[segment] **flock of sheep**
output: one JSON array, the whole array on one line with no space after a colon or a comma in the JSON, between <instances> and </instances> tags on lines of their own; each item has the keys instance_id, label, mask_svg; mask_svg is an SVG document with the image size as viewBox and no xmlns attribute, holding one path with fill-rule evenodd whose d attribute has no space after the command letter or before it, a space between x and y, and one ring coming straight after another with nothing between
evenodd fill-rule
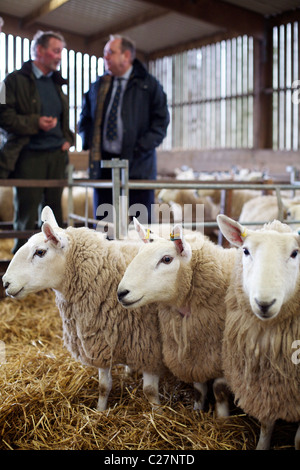
<instances>
[{"instance_id":1,"label":"flock of sheep","mask_svg":"<svg viewBox=\"0 0 300 470\"><path fill-rule=\"evenodd\" d=\"M233 219L238 220L242 223L251 223L253 228L257 228L261 227L263 223L277 219L290 222L295 221L300 222L300 197L288 191L281 191L279 195L274 193L266 195L262 195L262 191L250 189L233 189L231 198L230 215ZM209 189L190 190L184 189L163 189L157 193L157 202L162 203L169 204L174 214L174 221L179 222L184 219L183 212L183 208L185 204L190 204L194 206L198 204L204 204L204 217L205 221L215 221L218 214L222 212L221 201L221 191L218 189ZM190 168L176 169L176 179L201 182L216 183L227 181L241 183L260 182L267 176L260 172L243 169L236 173L231 172L225 173L216 172L212 173L196 173ZM212 231L208 229L204 232L210 236Z\"/></svg>"},{"instance_id":2,"label":"flock of sheep","mask_svg":"<svg viewBox=\"0 0 300 470\"><path fill-rule=\"evenodd\" d=\"M7 294L20 300L30 293L49 288L55 289L57 303L63 322L64 342L69 351L83 363L99 368L99 391L98 410L105 410L111 387L111 366L121 363L143 373L143 391L154 407L160 406L159 391L159 380L165 373L171 373L180 380L193 384L197 393L195 408L202 409L206 398L207 382L213 380L217 415L224 419L229 415L229 396L248 414L260 421L262 427L257 449L269 449L274 421L281 419L292 422L300 422L300 387L300 313L298 309L300 292L299 253L300 238L298 232L276 220L258 230L249 229L225 215L217 216L219 228L233 247L223 248L198 232L183 231L181 225L175 225L168 238L163 238L147 230L136 221L139 240L109 240L102 234L88 228L58 227L51 209L46 206L42 213L42 231L32 236L13 258L3 278L3 283ZM295 437L295 448L300 450L300 426Z\"/></svg>"}]
</instances>

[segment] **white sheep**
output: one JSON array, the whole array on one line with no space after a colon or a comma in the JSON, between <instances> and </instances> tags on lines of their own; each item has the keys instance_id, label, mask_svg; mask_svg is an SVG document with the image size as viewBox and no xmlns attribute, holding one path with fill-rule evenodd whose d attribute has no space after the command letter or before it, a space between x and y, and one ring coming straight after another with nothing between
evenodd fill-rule
<instances>
[{"instance_id":1,"label":"white sheep","mask_svg":"<svg viewBox=\"0 0 300 470\"><path fill-rule=\"evenodd\" d=\"M109 241L101 234L91 229L70 227L64 230L58 227L51 209L47 207L42 212L43 227L41 232L32 236L25 245L18 250L3 277L3 283L7 294L18 299L24 298L27 294L49 288L54 289L56 296L56 302L62 318L64 343L73 356L85 364L99 368L100 392L97 409L105 410L112 383L111 376L111 366L115 364L123 364L143 373L143 390L150 402L159 405L158 387L159 379L166 369L162 361L162 350L157 313L155 305L136 309L130 313L121 306L117 299L117 287L128 264L138 250L142 242Z\"/></svg>"},{"instance_id":2,"label":"white sheep","mask_svg":"<svg viewBox=\"0 0 300 470\"><path fill-rule=\"evenodd\" d=\"M258 196L246 202L243 206L242 210L238 219L241 224L248 222L253 222L252 229L261 228L262 224L255 225L255 222L259 222L263 223L270 222L275 219L280 219L280 211L277 196L269 195L261 195L263 196ZM281 215L283 221L300 221L300 202L299 198L294 198L290 199L286 197L281 198L282 206L282 211ZM232 218L238 218L233 216L232 216Z\"/></svg>"},{"instance_id":3,"label":"white sheep","mask_svg":"<svg viewBox=\"0 0 300 470\"><path fill-rule=\"evenodd\" d=\"M154 243L144 245L128 267L118 289L118 300L127 308L134 308L157 302L162 336L164 362L175 376L186 383L193 383L200 394L195 404L195 409L203 409L208 381L215 378L214 390L217 402L217 415L228 416L227 386L222 379L223 373L221 355L221 347L225 316L224 300L236 254L236 248L225 249L198 235L191 245L184 236L180 226L175 226L171 236L172 240L158 240Z\"/></svg>"},{"instance_id":4,"label":"white sheep","mask_svg":"<svg viewBox=\"0 0 300 470\"><path fill-rule=\"evenodd\" d=\"M73 209L73 213L80 216L84 217L85 213L86 201L87 203L88 212L87 214L89 218L94 218L93 211L93 188L88 188L78 187L74 186L72 189ZM62 203L63 222L67 222L68 218L68 200L69 188L65 187L63 190L61 203Z\"/></svg>"},{"instance_id":5,"label":"white sheep","mask_svg":"<svg viewBox=\"0 0 300 470\"><path fill-rule=\"evenodd\" d=\"M14 215L13 200L13 189L12 187L0 186L0 221L3 222L12 222L13 220Z\"/></svg>"},{"instance_id":6,"label":"white sheep","mask_svg":"<svg viewBox=\"0 0 300 470\"><path fill-rule=\"evenodd\" d=\"M292 231L290 227L277 221L267 224L260 230L245 229L241 224L223 215L218 215L218 224L223 234L230 242L240 248L226 300L227 311L223 347L223 363L225 376L238 404L244 411L257 419L262 424L257 449L269 449L273 427L277 419L292 422L300 422L300 367L292 360L294 344L300 339L300 297L299 254L300 238L298 233ZM300 450L300 426L295 437L295 447Z\"/></svg>"},{"instance_id":7,"label":"white sheep","mask_svg":"<svg viewBox=\"0 0 300 470\"><path fill-rule=\"evenodd\" d=\"M87 190L84 188L76 186L72 188L73 210L74 213L83 217L85 216L85 209L86 197L87 195L88 213L88 217L93 219L93 192L92 188L87 188ZM14 216L13 193L13 188L11 187L0 186L0 221L7 222L11 222ZM68 194L69 190L66 186L63 190L61 202L62 206L63 217L63 221L67 223L68 215Z\"/></svg>"},{"instance_id":8,"label":"white sheep","mask_svg":"<svg viewBox=\"0 0 300 470\"><path fill-rule=\"evenodd\" d=\"M170 206L175 205L176 208L181 208L179 220L174 217L174 222L182 221L183 216L183 212L184 206L189 204L192 209L190 216L191 221L196 221L196 208L197 204L204 206L204 220L209 221L214 220L219 212L218 207L214 204L209 196L198 196L196 190L182 189L164 189L160 191L158 197L158 201L160 202L169 204Z\"/></svg>"}]
</instances>

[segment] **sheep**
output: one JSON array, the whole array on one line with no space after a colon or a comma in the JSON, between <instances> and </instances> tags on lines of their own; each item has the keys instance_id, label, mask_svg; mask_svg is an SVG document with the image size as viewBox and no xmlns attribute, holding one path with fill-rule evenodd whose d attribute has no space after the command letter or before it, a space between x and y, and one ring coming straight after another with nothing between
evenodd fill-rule
<instances>
[{"instance_id":1,"label":"sheep","mask_svg":"<svg viewBox=\"0 0 300 470\"><path fill-rule=\"evenodd\" d=\"M86 193L88 200L87 199L88 206L88 217L93 219L93 192L92 188L87 188L87 189L79 187L73 187L72 190L73 205L74 213L81 216L85 216L85 207ZM13 193L13 188L11 187L0 186L0 221L7 222L11 222L14 216ZM63 221L67 223L68 215L68 192L69 190L66 186L63 190L61 202L62 203Z\"/></svg>"},{"instance_id":2,"label":"sheep","mask_svg":"<svg viewBox=\"0 0 300 470\"><path fill-rule=\"evenodd\" d=\"M256 449L269 449L274 424L279 419L291 422L300 422L300 368L292 361L293 349L300 338L300 294L299 253L300 239L299 234L286 225L276 220L257 230L245 229L240 223L220 214L217 219L220 229L228 241L239 248L235 266L226 298L226 317L223 344L223 364L225 376L238 404L245 412L258 420L261 424L260 435ZM300 451L300 425L295 438L295 447Z\"/></svg>"},{"instance_id":3,"label":"sheep","mask_svg":"<svg viewBox=\"0 0 300 470\"><path fill-rule=\"evenodd\" d=\"M258 196L246 202L245 203L238 219L241 224L248 222L261 222L265 223L280 218L279 207L277 196L269 195ZM299 198L295 198L291 199L287 198L282 198L282 212L281 216L283 221L300 221L300 202ZM251 225L252 229L261 228L262 224ZM232 214L232 218L235 218Z\"/></svg>"},{"instance_id":4,"label":"sheep","mask_svg":"<svg viewBox=\"0 0 300 470\"><path fill-rule=\"evenodd\" d=\"M159 192L158 199L160 202L167 203L172 206L173 205L181 209L180 217L179 220L174 217L174 222L182 221L182 212L185 204L190 204L192 208L191 221L196 219L196 205L204 204L204 220L210 220L215 219L218 212L218 208L214 204L209 196L205 196L201 197L197 195L196 191L192 190L184 189L179 189L175 190L169 189L164 189Z\"/></svg>"},{"instance_id":5,"label":"sheep","mask_svg":"<svg viewBox=\"0 0 300 470\"><path fill-rule=\"evenodd\" d=\"M176 225L171 233L171 240L162 239L150 244L145 244L129 265L118 288L118 298L123 306L130 309L143 306L154 302L158 304L158 312L162 337L164 362L174 376L187 383L193 383L199 395L195 403L195 409L202 409L206 398L207 382L213 379L217 379L214 384L218 416L228 416L227 388L222 378L223 374L221 356L222 335L225 322L225 311L223 302L237 251L235 248L225 249L215 244L203 236L199 236L190 244L182 234L181 225Z\"/></svg>"},{"instance_id":6,"label":"sheep","mask_svg":"<svg viewBox=\"0 0 300 470\"><path fill-rule=\"evenodd\" d=\"M84 217L85 215L86 197L87 199L87 204L88 212L87 214L89 218L93 218L93 189L89 188L77 187L76 186L72 188L73 212L77 215ZM68 196L69 188L65 187L63 190L61 203L62 203L63 222L67 222L68 218Z\"/></svg>"},{"instance_id":7,"label":"sheep","mask_svg":"<svg viewBox=\"0 0 300 470\"><path fill-rule=\"evenodd\" d=\"M106 410L108 397L112 386L111 367L115 364L123 364L143 373L143 390L151 405L159 405L158 385L159 379L166 371L162 361L162 350L156 306L146 306L129 312L118 303L116 293L118 284L127 265L136 253L141 242L109 241L100 233L84 227L78 228L70 227L63 229L58 227L52 211L49 207L44 207L42 214L42 231L32 236L25 245L18 250L3 277L3 282L6 294L17 299L23 299L27 294L49 288L54 289L56 296L56 303L62 318L64 343L73 356L85 365L97 367L99 371L100 393L97 407L98 411Z\"/></svg>"},{"instance_id":8,"label":"sheep","mask_svg":"<svg viewBox=\"0 0 300 470\"><path fill-rule=\"evenodd\" d=\"M12 222L14 214L13 201L13 189L12 187L0 186L0 221L3 222Z\"/></svg>"},{"instance_id":9,"label":"sheep","mask_svg":"<svg viewBox=\"0 0 300 470\"><path fill-rule=\"evenodd\" d=\"M204 204L204 220L207 221L215 220L218 213L220 213L221 203L221 191L218 189L215 190L209 189L194 191L192 190L164 189L159 192L158 199L160 201L169 204L172 208L173 211L177 210L176 214L179 213L179 218L174 217L174 222L182 221L182 209L185 204L191 204L193 212L193 219L195 219L195 208L196 204ZM248 190L244 189L240 190L232 190L230 210L231 216L236 219L239 218L244 206L247 202L257 198L257 190Z\"/></svg>"}]
</instances>

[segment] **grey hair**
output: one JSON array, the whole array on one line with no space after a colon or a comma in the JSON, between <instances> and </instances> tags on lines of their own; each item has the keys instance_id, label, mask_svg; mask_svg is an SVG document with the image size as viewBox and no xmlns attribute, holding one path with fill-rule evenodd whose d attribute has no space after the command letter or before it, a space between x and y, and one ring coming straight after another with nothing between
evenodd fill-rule
<instances>
[{"instance_id":1,"label":"grey hair","mask_svg":"<svg viewBox=\"0 0 300 470\"><path fill-rule=\"evenodd\" d=\"M126 52L124 51L129 50L131 54L131 57L132 61L135 59L136 55L136 46L134 41L128 37L119 35L110 35L110 41L112 41L116 39L120 39L121 41L121 48L122 52Z\"/></svg>"},{"instance_id":2,"label":"grey hair","mask_svg":"<svg viewBox=\"0 0 300 470\"><path fill-rule=\"evenodd\" d=\"M45 48L47 48L49 43L50 38L55 38L61 41L65 47L66 44L64 38L60 33L52 31L48 31L44 32L40 30L35 34L35 35L31 44L31 54L32 58L36 58L37 49L38 45L40 45Z\"/></svg>"}]
</instances>

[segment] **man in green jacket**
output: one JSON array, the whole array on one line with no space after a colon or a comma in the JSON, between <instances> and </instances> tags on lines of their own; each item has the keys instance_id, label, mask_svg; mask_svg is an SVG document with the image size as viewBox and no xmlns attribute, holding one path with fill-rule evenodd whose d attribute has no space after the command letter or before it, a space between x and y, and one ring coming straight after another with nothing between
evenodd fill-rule
<instances>
[{"instance_id":1,"label":"man in green jacket","mask_svg":"<svg viewBox=\"0 0 300 470\"><path fill-rule=\"evenodd\" d=\"M39 31L34 38L31 52L34 59L24 63L21 69L13 72L5 78L6 99L5 104L0 105L0 127L7 132L7 140L0 151L0 178L43 179L62 179L66 177L66 168L68 161L68 151L74 140L74 136L69 128L69 112L67 99L61 88L66 82L57 70L60 63L62 50L65 44L62 36L51 31L43 33ZM62 224L62 211L61 202L62 188L15 187L14 192L14 230L33 230L39 217L39 210L45 205L49 205L53 210L59 224ZM26 240L16 240L13 251L14 253Z\"/></svg>"}]
</instances>

